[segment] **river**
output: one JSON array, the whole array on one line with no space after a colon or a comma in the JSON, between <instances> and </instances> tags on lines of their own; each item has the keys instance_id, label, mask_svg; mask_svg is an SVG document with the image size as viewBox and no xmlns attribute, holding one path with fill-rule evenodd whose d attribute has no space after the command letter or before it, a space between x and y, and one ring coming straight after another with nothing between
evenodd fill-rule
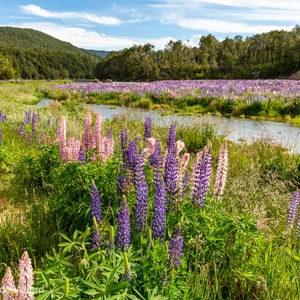
<instances>
[{"instance_id":1,"label":"river","mask_svg":"<svg viewBox=\"0 0 300 300\"><path fill-rule=\"evenodd\" d=\"M266 138L280 144L294 153L300 153L300 126L295 126L291 124L279 122L265 121L234 118L230 118L211 116L204 116L200 117L194 116L164 115L162 116L160 112L152 110L145 110L122 107L114 107L107 105L94 105L92 104L88 106L96 113L101 112L103 120L107 119L111 120L115 116L119 114L125 115L129 118L144 121L147 116L151 116L155 125L168 127L175 122L182 125L192 124L201 127L201 125L208 122L214 125L219 135L224 135L229 141L236 142L246 141L247 142L251 142L259 138ZM41 102L36 105L40 108L47 106L53 100L44 98Z\"/></svg>"}]
</instances>

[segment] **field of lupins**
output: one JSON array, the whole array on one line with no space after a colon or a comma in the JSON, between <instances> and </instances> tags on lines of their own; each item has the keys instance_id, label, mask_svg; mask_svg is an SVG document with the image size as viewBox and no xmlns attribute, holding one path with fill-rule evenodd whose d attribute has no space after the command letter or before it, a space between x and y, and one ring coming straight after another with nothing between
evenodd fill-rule
<instances>
[{"instance_id":1,"label":"field of lupins","mask_svg":"<svg viewBox=\"0 0 300 300\"><path fill-rule=\"evenodd\" d=\"M94 115L83 108L76 109L71 104L55 103L40 111L28 104L21 115L16 116L3 105L0 114L0 223L2 299L298 299L300 292L300 169L300 158L265 140L260 140L251 145L236 145L216 136L209 127L189 128L174 124L168 128L157 128L149 116L144 123L118 116L110 122L102 120L101 114ZM20 91L16 87L16 98ZM35 93L29 89L26 93Z\"/></svg>"},{"instance_id":2,"label":"field of lupins","mask_svg":"<svg viewBox=\"0 0 300 300\"><path fill-rule=\"evenodd\" d=\"M299 123L300 115L300 85L299 81L293 80L174 80L170 81L142 82L73 83L54 86L56 89L70 92L70 96L80 97L89 103L104 103L145 108L165 108L172 109L182 114L198 114L211 113L239 117L255 117L265 119L281 120L290 122ZM58 95L50 91L49 95L53 94ZM64 92L62 97L67 97Z\"/></svg>"}]
</instances>

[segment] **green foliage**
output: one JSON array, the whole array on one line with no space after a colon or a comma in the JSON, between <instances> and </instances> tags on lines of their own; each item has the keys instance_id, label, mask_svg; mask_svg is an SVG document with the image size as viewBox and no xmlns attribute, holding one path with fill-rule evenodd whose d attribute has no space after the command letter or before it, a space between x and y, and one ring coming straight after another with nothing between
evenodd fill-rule
<instances>
[{"instance_id":1,"label":"green foliage","mask_svg":"<svg viewBox=\"0 0 300 300\"><path fill-rule=\"evenodd\" d=\"M273 78L286 77L299 70L300 66L299 45L298 41L299 37L299 26L296 26L292 31L277 30L255 35L244 39L240 36L229 38L219 41L211 34L200 38L198 47L190 47L186 45L181 41L170 41L163 50L154 51L152 45L134 46L117 52L113 51L98 63L95 69L95 76L100 79L112 79L118 81L137 81L183 79L203 79L207 78L216 79L234 79L243 78L247 79L266 78Z\"/></svg>"},{"instance_id":2,"label":"green foliage","mask_svg":"<svg viewBox=\"0 0 300 300\"><path fill-rule=\"evenodd\" d=\"M2 55L1 56L1 52L0 55L0 80L5 80L14 78L15 74L15 72L9 60Z\"/></svg>"},{"instance_id":3,"label":"green foliage","mask_svg":"<svg viewBox=\"0 0 300 300\"><path fill-rule=\"evenodd\" d=\"M1 78L5 79L14 77L11 72L14 68L16 77L20 77L26 79L46 79L69 78L93 78L93 70L100 57L95 56L86 50L75 47L69 43L63 42L37 30L6 27L0 27L0 37L1 43L0 48L0 52L9 59L13 68L7 68L13 76Z\"/></svg>"}]
</instances>

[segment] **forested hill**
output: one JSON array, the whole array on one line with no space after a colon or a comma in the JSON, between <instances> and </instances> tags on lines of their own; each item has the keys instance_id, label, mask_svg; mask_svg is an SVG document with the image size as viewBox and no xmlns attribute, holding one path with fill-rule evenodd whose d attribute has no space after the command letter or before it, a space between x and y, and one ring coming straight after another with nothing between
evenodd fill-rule
<instances>
[{"instance_id":1,"label":"forested hill","mask_svg":"<svg viewBox=\"0 0 300 300\"><path fill-rule=\"evenodd\" d=\"M15 77L29 79L43 79L66 78L93 78L93 71L100 58L86 50L78 48L69 43L61 41L46 34L32 29L25 29L9 27L0 27L0 54L7 59L13 69Z\"/></svg>"},{"instance_id":2,"label":"forested hill","mask_svg":"<svg viewBox=\"0 0 300 300\"><path fill-rule=\"evenodd\" d=\"M197 47L190 47L181 41L170 41L163 50L155 51L153 46L150 43L143 46L136 46L119 51L110 52L107 56L98 63L96 70L96 75L100 80L109 78L113 80L124 81L154 80L173 79L202 79L206 78L219 79L288 78L292 74L300 70L300 27L296 26L292 31L273 31L244 38L240 35L233 38L227 38L222 41L217 40L213 35L202 36L199 40Z\"/></svg>"}]
</instances>

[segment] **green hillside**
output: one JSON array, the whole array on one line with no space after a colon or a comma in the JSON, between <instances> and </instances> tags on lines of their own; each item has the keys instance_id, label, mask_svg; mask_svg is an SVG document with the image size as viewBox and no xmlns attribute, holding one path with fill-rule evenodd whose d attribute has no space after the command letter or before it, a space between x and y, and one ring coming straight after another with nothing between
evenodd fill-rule
<instances>
[{"instance_id":1,"label":"green hillside","mask_svg":"<svg viewBox=\"0 0 300 300\"><path fill-rule=\"evenodd\" d=\"M15 72L15 77L27 79L45 79L68 78L93 78L93 71L100 58L86 50L78 48L69 43L61 41L46 34L32 29L25 29L9 27L0 27L0 53L9 60Z\"/></svg>"}]
</instances>

